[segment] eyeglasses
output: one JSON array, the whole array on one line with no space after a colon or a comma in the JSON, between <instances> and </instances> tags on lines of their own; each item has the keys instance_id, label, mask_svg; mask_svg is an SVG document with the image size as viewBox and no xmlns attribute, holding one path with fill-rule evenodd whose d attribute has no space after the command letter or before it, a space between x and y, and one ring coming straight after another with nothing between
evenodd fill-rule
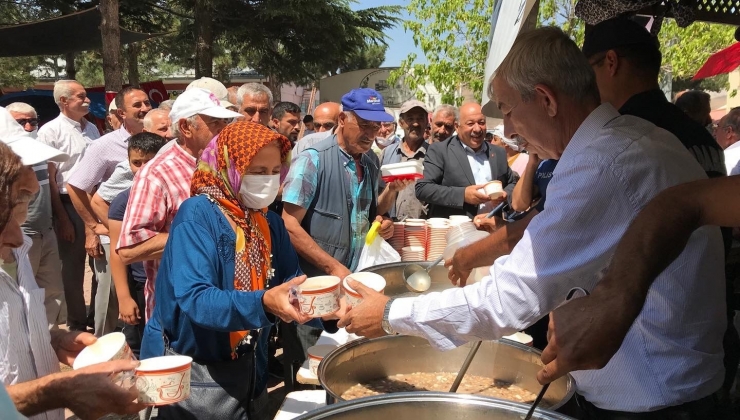
<instances>
[{"instance_id":1,"label":"eyeglasses","mask_svg":"<svg viewBox=\"0 0 740 420\"><path fill-rule=\"evenodd\" d=\"M269 108L257 108L250 107L242 109L244 110L242 111L250 116L256 114L254 113L264 114L268 114L269 112Z\"/></svg>"},{"instance_id":2,"label":"eyeglasses","mask_svg":"<svg viewBox=\"0 0 740 420\"><path fill-rule=\"evenodd\" d=\"M335 123L334 122L330 122L320 123L314 122L314 130L318 130L323 127L326 131L333 129L335 125Z\"/></svg>"},{"instance_id":3,"label":"eyeglasses","mask_svg":"<svg viewBox=\"0 0 740 420\"><path fill-rule=\"evenodd\" d=\"M34 127L38 126L38 122L39 123L37 118L27 118L25 119L17 119L15 120L19 125L24 126L29 123L32 127Z\"/></svg>"}]
</instances>

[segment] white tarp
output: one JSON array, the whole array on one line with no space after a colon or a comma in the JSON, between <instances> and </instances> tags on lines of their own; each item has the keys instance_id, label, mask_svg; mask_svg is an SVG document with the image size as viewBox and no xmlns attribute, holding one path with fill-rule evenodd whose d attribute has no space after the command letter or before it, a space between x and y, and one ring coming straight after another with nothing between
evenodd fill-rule
<instances>
[{"instance_id":1,"label":"white tarp","mask_svg":"<svg viewBox=\"0 0 740 420\"><path fill-rule=\"evenodd\" d=\"M537 0L497 0L491 22L491 35L489 39L489 49L486 61L482 97L483 112L488 117L501 118L500 112L488 96L487 92L490 78L508 53L515 40ZM535 15L538 10L534 10Z\"/></svg>"}]
</instances>

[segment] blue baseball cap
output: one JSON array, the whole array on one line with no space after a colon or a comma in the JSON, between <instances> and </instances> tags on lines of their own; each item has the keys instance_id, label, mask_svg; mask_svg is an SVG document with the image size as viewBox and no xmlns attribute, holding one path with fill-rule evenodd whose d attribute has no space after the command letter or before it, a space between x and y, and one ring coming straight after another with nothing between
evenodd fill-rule
<instances>
[{"instance_id":1,"label":"blue baseball cap","mask_svg":"<svg viewBox=\"0 0 740 420\"><path fill-rule=\"evenodd\" d=\"M341 104L344 111L352 111L365 120L375 122L392 122L396 120L392 115L385 112L382 96L375 90L367 88L360 88L358 89L353 89L342 97Z\"/></svg>"}]
</instances>

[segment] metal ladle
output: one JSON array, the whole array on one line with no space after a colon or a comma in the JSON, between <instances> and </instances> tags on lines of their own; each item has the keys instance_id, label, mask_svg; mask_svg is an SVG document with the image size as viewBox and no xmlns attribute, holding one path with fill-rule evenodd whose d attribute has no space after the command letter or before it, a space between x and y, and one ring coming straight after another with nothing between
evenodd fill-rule
<instances>
[{"instance_id":1,"label":"metal ladle","mask_svg":"<svg viewBox=\"0 0 740 420\"><path fill-rule=\"evenodd\" d=\"M438 265L442 260L444 256L440 256L425 269L425 268L417 264L410 264L405 267L403 273L404 280L407 288L409 290L416 293L422 293L428 290L431 286L431 278L429 274L429 270Z\"/></svg>"}]
</instances>

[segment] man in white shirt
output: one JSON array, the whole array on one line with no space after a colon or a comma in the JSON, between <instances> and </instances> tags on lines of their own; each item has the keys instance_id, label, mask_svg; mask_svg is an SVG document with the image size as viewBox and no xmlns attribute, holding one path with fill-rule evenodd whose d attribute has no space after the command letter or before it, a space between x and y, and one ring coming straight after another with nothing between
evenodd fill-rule
<instances>
[{"instance_id":1,"label":"man in white shirt","mask_svg":"<svg viewBox=\"0 0 740 420\"><path fill-rule=\"evenodd\" d=\"M74 207L66 189L66 184L83 153L91 142L99 138L100 134L95 126L84 118L88 111L90 101L83 86L74 80L62 80L55 83L53 96L60 109L60 115L39 129L38 140L67 154L70 158L64 163L49 163L49 177L52 206L55 222L55 228L59 243L59 252L62 265L62 275L67 311L67 325L71 330L87 331L87 318L83 287L85 267L87 256L85 249L85 226Z\"/></svg>"},{"instance_id":2,"label":"man in white shirt","mask_svg":"<svg viewBox=\"0 0 740 420\"><path fill-rule=\"evenodd\" d=\"M724 151L725 163L728 174L732 174L733 169L737 166L740 161L740 107L732 108L729 113L720 119L714 132L717 142Z\"/></svg>"},{"instance_id":3,"label":"man in white shirt","mask_svg":"<svg viewBox=\"0 0 740 420\"><path fill-rule=\"evenodd\" d=\"M115 330L118 319L117 301L108 263L110 255L110 242L107 229L94 214L90 203L95 187L109 178L114 171L117 164L128 158L128 137L142 132L144 128L144 118L151 109L150 99L143 90L133 87L126 87L116 94L115 100L118 113L124 124L117 130L103 136L91 145L80 160L79 166L66 182L70 198L78 214L86 226L85 235L85 245L88 255L94 258L95 278L97 286L94 302L94 325L95 335L99 337Z\"/></svg>"},{"instance_id":4,"label":"man in white shirt","mask_svg":"<svg viewBox=\"0 0 740 420\"><path fill-rule=\"evenodd\" d=\"M620 115L610 104L601 104L593 71L573 41L559 29L548 27L520 34L492 80L490 96L503 113L506 137L527 139L527 149L546 159L560 159L548 188L547 207L534 217L511 254L497 259L484 279L475 284L414 298L390 299L359 285L364 301L339 321L348 331L365 336L398 333L422 336L438 349L450 349L469 341L494 339L524 329L558 306L575 287L591 291L600 281L621 236L640 209L663 189L685 182L706 178L704 171L675 136L640 118ZM722 341L726 323L723 247L719 228L705 227L692 234L685 252L654 281L644 307L613 359L602 370L574 372L580 407L586 407L586 419L717 418L708 413L715 408L714 393L721 388L724 377Z\"/></svg>"},{"instance_id":5,"label":"man in white shirt","mask_svg":"<svg viewBox=\"0 0 740 420\"><path fill-rule=\"evenodd\" d=\"M0 205L3 209L0 225L0 381L7 390L10 398L21 413L30 416L32 420L64 420L64 407L68 407L84 418L96 418L109 412L132 413L139 411L143 406L133 403L136 393L124 389L110 380L110 375L136 367L136 362L123 360L63 373L59 373L59 363L72 364L80 351L97 340L87 332L48 330L44 310L44 290L37 287L27 252L31 245L31 239L23 235L20 226L25 220L29 201L40 190L32 166L45 161L65 161L69 156L24 136L5 136L0 151L0 176L3 186L0 190ZM8 410L2 410L2 418L12 413Z\"/></svg>"}]
</instances>

